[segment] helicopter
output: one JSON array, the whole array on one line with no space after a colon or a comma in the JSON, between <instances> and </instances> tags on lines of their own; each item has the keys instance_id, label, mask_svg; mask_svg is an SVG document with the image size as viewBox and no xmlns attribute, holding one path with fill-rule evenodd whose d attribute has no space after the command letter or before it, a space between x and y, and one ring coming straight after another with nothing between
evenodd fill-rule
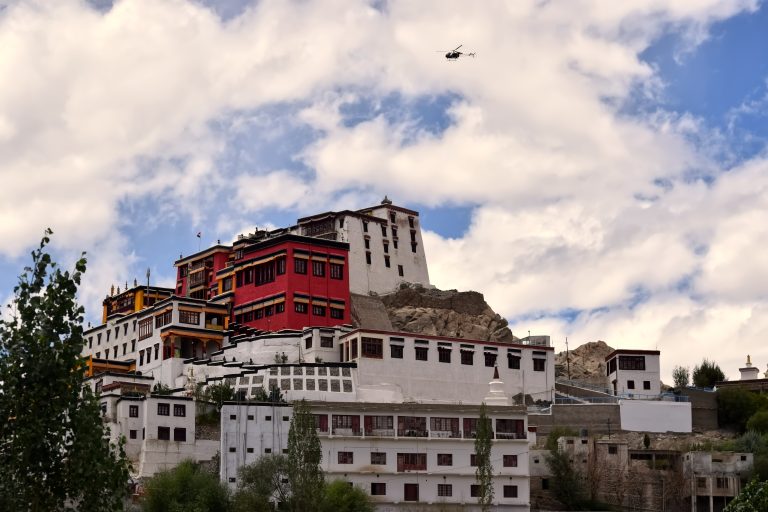
<instances>
[{"instance_id":1,"label":"helicopter","mask_svg":"<svg viewBox=\"0 0 768 512\"><path fill-rule=\"evenodd\" d=\"M457 60L461 55L475 57L477 53L473 52L468 52L466 53L458 51L463 45L459 45L459 46L452 50L446 52L444 57L450 61ZM443 53L442 50L437 52Z\"/></svg>"}]
</instances>

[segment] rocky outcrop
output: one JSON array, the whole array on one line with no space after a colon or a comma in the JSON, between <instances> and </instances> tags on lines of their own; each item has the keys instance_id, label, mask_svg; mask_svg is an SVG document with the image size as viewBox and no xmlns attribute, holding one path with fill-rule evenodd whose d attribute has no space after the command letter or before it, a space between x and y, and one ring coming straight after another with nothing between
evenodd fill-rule
<instances>
[{"instance_id":1,"label":"rocky outcrop","mask_svg":"<svg viewBox=\"0 0 768 512\"><path fill-rule=\"evenodd\" d=\"M506 320L492 310L490 306L486 303L482 294L474 291L464 292L453 290L446 291L414 285L405 285L394 293L378 297L365 297L366 301L357 301L362 305L358 309L361 313L366 310L372 314L360 314L353 320L357 326L368 327L369 322L381 323L380 315L373 314L375 309L369 301L378 299L384 307L393 330L429 335L435 335L489 341L512 342L516 339L508 327ZM353 309L356 301L353 297ZM370 317L368 323L365 317Z\"/></svg>"},{"instance_id":2,"label":"rocky outcrop","mask_svg":"<svg viewBox=\"0 0 768 512\"><path fill-rule=\"evenodd\" d=\"M603 341L587 342L572 350L568 355L566 351L558 353L555 357L556 371L556 377L561 378L568 378L569 373L572 380L583 381L601 385L606 385L606 372L605 357L615 350Z\"/></svg>"}]
</instances>

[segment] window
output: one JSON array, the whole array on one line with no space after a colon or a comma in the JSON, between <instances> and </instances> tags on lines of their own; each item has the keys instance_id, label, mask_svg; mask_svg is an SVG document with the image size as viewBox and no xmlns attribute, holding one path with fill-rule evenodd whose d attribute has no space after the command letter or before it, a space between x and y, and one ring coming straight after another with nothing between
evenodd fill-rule
<instances>
[{"instance_id":1,"label":"window","mask_svg":"<svg viewBox=\"0 0 768 512\"><path fill-rule=\"evenodd\" d=\"M159 357L159 343L156 343L154 346L154 358L157 360Z\"/></svg>"},{"instance_id":2,"label":"window","mask_svg":"<svg viewBox=\"0 0 768 512\"><path fill-rule=\"evenodd\" d=\"M405 483L404 486L404 501L411 501L415 502L419 500L419 484L413 484Z\"/></svg>"},{"instance_id":3,"label":"window","mask_svg":"<svg viewBox=\"0 0 768 512\"><path fill-rule=\"evenodd\" d=\"M131 352L135 352L135 340L132 340L131 343Z\"/></svg>"},{"instance_id":4,"label":"window","mask_svg":"<svg viewBox=\"0 0 768 512\"><path fill-rule=\"evenodd\" d=\"M517 455L503 455L503 466L506 467L517 467L518 465L518 460Z\"/></svg>"},{"instance_id":5,"label":"window","mask_svg":"<svg viewBox=\"0 0 768 512\"><path fill-rule=\"evenodd\" d=\"M294 303L295 307L295 312L305 314L307 313L307 304L302 302L296 302Z\"/></svg>"},{"instance_id":6,"label":"window","mask_svg":"<svg viewBox=\"0 0 768 512\"><path fill-rule=\"evenodd\" d=\"M473 497L479 497L480 495L480 485L476 484L472 484L470 488L470 496Z\"/></svg>"},{"instance_id":7,"label":"window","mask_svg":"<svg viewBox=\"0 0 768 512\"><path fill-rule=\"evenodd\" d=\"M298 258L294 258L294 272L297 274L306 274L307 272L307 261L304 259Z\"/></svg>"},{"instance_id":8,"label":"window","mask_svg":"<svg viewBox=\"0 0 768 512\"><path fill-rule=\"evenodd\" d=\"M370 250L370 240L369 238L365 238L364 241L364 246L366 250Z\"/></svg>"},{"instance_id":9,"label":"window","mask_svg":"<svg viewBox=\"0 0 768 512\"><path fill-rule=\"evenodd\" d=\"M366 262L369 266L371 263L371 254L370 252L366 252L365 254L366 260Z\"/></svg>"},{"instance_id":10,"label":"window","mask_svg":"<svg viewBox=\"0 0 768 512\"><path fill-rule=\"evenodd\" d=\"M608 448L608 453L612 455L614 455L618 454L618 449L616 445L609 445Z\"/></svg>"},{"instance_id":11,"label":"window","mask_svg":"<svg viewBox=\"0 0 768 512\"><path fill-rule=\"evenodd\" d=\"M363 226L363 232L368 232L368 221L364 221L362 222Z\"/></svg>"},{"instance_id":12,"label":"window","mask_svg":"<svg viewBox=\"0 0 768 512\"><path fill-rule=\"evenodd\" d=\"M707 483L706 478L700 477L698 477L697 480L697 487L702 489L707 487Z\"/></svg>"},{"instance_id":13,"label":"window","mask_svg":"<svg viewBox=\"0 0 768 512\"><path fill-rule=\"evenodd\" d=\"M438 347L438 358L439 362L444 363L450 363L451 361L451 349L446 347Z\"/></svg>"},{"instance_id":14,"label":"window","mask_svg":"<svg viewBox=\"0 0 768 512\"><path fill-rule=\"evenodd\" d=\"M410 228L414 228L414 217L410 216L408 218L409 226Z\"/></svg>"},{"instance_id":15,"label":"window","mask_svg":"<svg viewBox=\"0 0 768 512\"><path fill-rule=\"evenodd\" d=\"M325 275L325 262L323 261L313 261L312 264L313 272L313 276L320 277L324 277Z\"/></svg>"},{"instance_id":16,"label":"window","mask_svg":"<svg viewBox=\"0 0 768 512\"><path fill-rule=\"evenodd\" d=\"M397 472L414 471L425 471L427 464L426 460L427 458L426 453L397 453Z\"/></svg>"},{"instance_id":17,"label":"window","mask_svg":"<svg viewBox=\"0 0 768 512\"><path fill-rule=\"evenodd\" d=\"M400 345L391 344L390 347L390 357L393 358L397 358L402 359L403 357L403 347L404 346Z\"/></svg>"},{"instance_id":18,"label":"window","mask_svg":"<svg viewBox=\"0 0 768 512\"><path fill-rule=\"evenodd\" d=\"M185 324L198 325L200 320L200 312L194 312L190 311L180 310L179 313L179 322Z\"/></svg>"},{"instance_id":19,"label":"window","mask_svg":"<svg viewBox=\"0 0 768 512\"><path fill-rule=\"evenodd\" d=\"M333 337L329 336L321 336L320 339L320 347L323 348L333 348Z\"/></svg>"},{"instance_id":20,"label":"window","mask_svg":"<svg viewBox=\"0 0 768 512\"><path fill-rule=\"evenodd\" d=\"M232 277L228 277L222 280L222 291L224 292L231 291L233 287L233 281Z\"/></svg>"},{"instance_id":21,"label":"window","mask_svg":"<svg viewBox=\"0 0 768 512\"><path fill-rule=\"evenodd\" d=\"M285 303L283 302L281 302L275 305L275 313L278 314L283 313L285 310Z\"/></svg>"},{"instance_id":22,"label":"window","mask_svg":"<svg viewBox=\"0 0 768 512\"><path fill-rule=\"evenodd\" d=\"M106 340L108 343L110 340L110 336L111 332L112 331L108 330L106 332L107 335Z\"/></svg>"},{"instance_id":23,"label":"window","mask_svg":"<svg viewBox=\"0 0 768 512\"><path fill-rule=\"evenodd\" d=\"M248 447L247 449L246 447L246 452L249 453L254 453L254 448L250 447Z\"/></svg>"},{"instance_id":24,"label":"window","mask_svg":"<svg viewBox=\"0 0 768 512\"><path fill-rule=\"evenodd\" d=\"M312 314L316 316L325 316L326 312L326 310L325 306L313 305L312 308Z\"/></svg>"},{"instance_id":25,"label":"window","mask_svg":"<svg viewBox=\"0 0 768 512\"><path fill-rule=\"evenodd\" d=\"M728 478L717 477L716 480L716 488L721 489L728 489L729 487L729 482Z\"/></svg>"},{"instance_id":26,"label":"window","mask_svg":"<svg viewBox=\"0 0 768 512\"><path fill-rule=\"evenodd\" d=\"M113 358L117 358L118 352L118 347L116 346L114 347L113 348Z\"/></svg>"},{"instance_id":27,"label":"window","mask_svg":"<svg viewBox=\"0 0 768 512\"><path fill-rule=\"evenodd\" d=\"M173 413L174 417L185 417L186 415L186 405L184 404L174 404Z\"/></svg>"},{"instance_id":28,"label":"window","mask_svg":"<svg viewBox=\"0 0 768 512\"><path fill-rule=\"evenodd\" d=\"M123 349L123 355L126 355L127 353L127 343L123 343L122 347Z\"/></svg>"},{"instance_id":29,"label":"window","mask_svg":"<svg viewBox=\"0 0 768 512\"><path fill-rule=\"evenodd\" d=\"M492 352L484 352L484 356L485 364L486 367L494 367L496 364L497 354Z\"/></svg>"},{"instance_id":30,"label":"window","mask_svg":"<svg viewBox=\"0 0 768 512\"><path fill-rule=\"evenodd\" d=\"M235 453L236 451L236 447L229 447L229 452L231 453Z\"/></svg>"},{"instance_id":31,"label":"window","mask_svg":"<svg viewBox=\"0 0 768 512\"><path fill-rule=\"evenodd\" d=\"M386 463L386 453L384 452L371 452L371 464L374 465L385 465Z\"/></svg>"},{"instance_id":32,"label":"window","mask_svg":"<svg viewBox=\"0 0 768 512\"><path fill-rule=\"evenodd\" d=\"M475 467L477 467L477 457L474 453L470 455L470 466Z\"/></svg>"},{"instance_id":33,"label":"window","mask_svg":"<svg viewBox=\"0 0 768 512\"><path fill-rule=\"evenodd\" d=\"M386 240L384 240L383 243L383 249L385 254L387 254L389 251L389 242Z\"/></svg>"},{"instance_id":34,"label":"window","mask_svg":"<svg viewBox=\"0 0 768 512\"><path fill-rule=\"evenodd\" d=\"M401 277L405 276L404 275L404 270L402 265L398 265L398 275Z\"/></svg>"},{"instance_id":35,"label":"window","mask_svg":"<svg viewBox=\"0 0 768 512\"><path fill-rule=\"evenodd\" d=\"M521 356L512 353L508 353L507 355L508 361L508 368L511 369L520 369L520 364Z\"/></svg>"},{"instance_id":36,"label":"window","mask_svg":"<svg viewBox=\"0 0 768 512\"><path fill-rule=\"evenodd\" d=\"M340 308L335 307L331 307L330 310L330 317L336 319L343 319L344 314L344 310Z\"/></svg>"},{"instance_id":37,"label":"window","mask_svg":"<svg viewBox=\"0 0 768 512\"><path fill-rule=\"evenodd\" d=\"M371 485L371 490L370 494L374 496L377 495L386 495L386 483L380 482L372 482Z\"/></svg>"},{"instance_id":38,"label":"window","mask_svg":"<svg viewBox=\"0 0 768 512\"><path fill-rule=\"evenodd\" d=\"M270 262L262 264L255 266L255 285L260 285L271 282L275 281L275 269L274 262Z\"/></svg>"},{"instance_id":39,"label":"window","mask_svg":"<svg viewBox=\"0 0 768 512\"><path fill-rule=\"evenodd\" d=\"M139 322L139 340L145 339L151 336L153 332L152 321L152 317L144 319Z\"/></svg>"},{"instance_id":40,"label":"window","mask_svg":"<svg viewBox=\"0 0 768 512\"><path fill-rule=\"evenodd\" d=\"M136 405L129 405L129 417L135 418L139 417L139 407Z\"/></svg>"},{"instance_id":41,"label":"window","mask_svg":"<svg viewBox=\"0 0 768 512\"><path fill-rule=\"evenodd\" d=\"M151 360L152 350L151 348L147 348L146 351L146 361L148 364Z\"/></svg>"},{"instance_id":42,"label":"window","mask_svg":"<svg viewBox=\"0 0 768 512\"><path fill-rule=\"evenodd\" d=\"M186 429L184 428L174 428L174 436L173 440L177 442L186 442Z\"/></svg>"},{"instance_id":43,"label":"window","mask_svg":"<svg viewBox=\"0 0 768 512\"><path fill-rule=\"evenodd\" d=\"M166 427L160 426L158 428L158 439L161 440L170 440L170 427Z\"/></svg>"},{"instance_id":44,"label":"window","mask_svg":"<svg viewBox=\"0 0 768 512\"><path fill-rule=\"evenodd\" d=\"M363 357L382 359L383 357L383 340L378 338L362 337L362 347L361 351Z\"/></svg>"},{"instance_id":45,"label":"window","mask_svg":"<svg viewBox=\"0 0 768 512\"><path fill-rule=\"evenodd\" d=\"M619 356L619 370L636 370L645 371L645 356Z\"/></svg>"},{"instance_id":46,"label":"window","mask_svg":"<svg viewBox=\"0 0 768 512\"><path fill-rule=\"evenodd\" d=\"M137 439L137 430L129 430L129 438L132 439Z\"/></svg>"},{"instance_id":47,"label":"window","mask_svg":"<svg viewBox=\"0 0 768 512\"><path fill-rule=\"evenodd\" d=\"M473 365L473 358L474 352L469 350L462 350L460 351L461 359L461 364L466 365Z\"/></svg>"},{"instance_id":48,"label":"window","mask_svg":"<svg viewBox=\"0 0 768 512\"><path fill-rule=\"evenodd\" d=\"M649 390L651 389L651 385L650 381L643 381L643 389L645 390Z\"/></svg>"},{"instance_id":49,"label":"window","mask_svg":"<svg viewBox=\"0 0 768 512\"><path fill-rule=\"evenodd\" d=\"M103 333L97 333L97 346L100 345L102 334ZM151 320L150 321L151 323Z\"/></svg>"},{"instance_id":50,"label":"window","mask_svg":"<svg viewBox=\"0 0 768 512\"><path fill-rule=\"evenodd\" d=\"M387 230L386 226L382 224L381 227L382 236L385 237L387 237Z\"/></svg>"},{"instance_id":51,"label":"window","mask_svg":"<svg viewBox=\"0 0 768 512\"><path fill-rule=\"evenodd\" d=\"M155 316L155 328L159 328L171 323L172 317L172 311L168 310L161 314Z\"/></svg>"},{"instance_id":52,"label":"window","mask_svg":"<svg viewBox=\"0 0 768 512\"><path fill-rule=\"evenodd\" d=\"M353 452L345 451L339 451L338 454L338 463L341 464L353 464Z\"/></svg>"},{"instance_id":53,"label":"window","mask_svg":"<svg viewBox=\"0 0 768 512\"><path fill-rule=\"evenodd\" d=\"M542 372L545 371L545 364L546 360L544 359L533 359L533 370Z\"/></svg>"},{"instance_id":54,"label":"window","mask_svg":"<svg viewBox=\"0 0 768 512\"><path fill-rule=\"evenodd\" d=\"M170 414L170 405L167 403L158 403L157 408L157 414L160 416L169 416Z\"/></svg>"},{"instance_id":55,"label":"window","mask_svg":"<svg viewBox=\"0 0 768 512\"><path fill-rule=\"evenodd\" d=\"M635 389L635 385L634 380L628 380L627 383L627 388L632 390Z\"/></svg>"},{"instance_id":56,"label":"window","mask_svg":"<svg viewBox=\"0 0 768 512\"><path fill-rule=\"evenodd\" d=\"M309 338L305 338L305 349L309 349L312 348L312 344L313 340L312 337L307 337Z\"/></svg>"},{"instance_id":57,"label":"window","mask_svg":"<svg viewBox=\"0 0 768 512\"><path fill-rule=\"evenodd\" d=\"M384 256L385 267L390 268L391 266L390 261L390 257L387 255Z\"/></svg>"},{"instance_id":58,"label":"window","mask_svg":"<svg viewBox=\"0 0 768 512\"><path fill-rule=\"evenodd\" d=\"M335 279L339 280L343 279L343 265L336 263L330 263L330 275L331 279Z\"/></svg>"},{"instance_id":59,"label":"window","mask_svg":"<svg viewBox=\"0 0 768 512\"><path fill-rule=\"evenodd\" d=\"M390 211L389 214L390 218L390 222L394 224L396 221L396 214L394 211Z\"/></svg>"},{"instance_id":60,"label":"window","mask_svg":"<svg viewBox=\"0 0 768 512\"><path fill-rule=\"evenodd\" d=\"M413 253L416 253L417 251L417 243L415 242L411 242L411 248Z\"/></svg>"},{"instance_id":61,"label":"window","mask_svg":"<svg viewBox=\"0 0 768 512\"><path fill-rule=\"evenodd\" d=\"M453 464L453 455L449 453L450 454L437 454L437 465L440 466L452 466Z\"/></svg>"},{"instance_id":62,"label":"window","mask_svg":"<svg viewBox=\"0 0 768 512\"><path fill-rule=\"evenodd\" d=\"M452 495L452 485L450 484L438 484L437 488L438 492L438 497L451 497Z\"/></svg>"},{"instance_id":63,"label":"window","mask_svg":"<svg viewBox=\"0 0 768 512\"><path fill-rule=\"evenodd\" d=\"M503 488L503 492L504 498L517 498L518 496L518 489L517 485L504 485Z\"/></svg>"},{"instance_id":64,"label":"window","mask_svg":"<svg viewBox=\"0 0 768 512\"><path fill-rule=\"evenodd\" d=\"M88 338L89 348L89 349L92 348L92 344L93 338L92 336Z\"/></svg>"},{"instance_id":65,"label":"window","mask_svg":"<svg viewBox=\"0 0 768 512\"><path fill-rule=\"evenodd\" d=\"M421 361L427 361L428 359L428 347L415 346L415 359Z\"/></svg>"},{"instance_id":66,"label":"window","mask_svg":"<svg viewBox=\"0 0 768 512\"><path fill-rule=\"evenodd\" d=\"M278 275L282 275L286 273L286 258L287 257L283 256L276 259L276 274Z\"/></svg>"}]
</instances>

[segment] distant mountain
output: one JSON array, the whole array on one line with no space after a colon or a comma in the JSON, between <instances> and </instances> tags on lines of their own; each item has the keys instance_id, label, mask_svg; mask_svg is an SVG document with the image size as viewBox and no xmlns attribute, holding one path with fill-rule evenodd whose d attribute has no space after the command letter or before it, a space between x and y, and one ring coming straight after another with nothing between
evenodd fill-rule
<instances>
[{"instance_id":1,"label":"distant mountain","mask_svg":"<svg viewBox=\"0 0 768 512\"><path fill-rule=\"evenodd\" d=\"M561 378L568 378L569 373L568 369L570 366L570 378L573 380L588 381L596 384L607 385L606 372L605 357L615 350L603 341L596 341L583 344L572 350L571 349L569 354L565 351L559 353L555 355L556 373L556 377Z\"/></svg>"}]
</instances>

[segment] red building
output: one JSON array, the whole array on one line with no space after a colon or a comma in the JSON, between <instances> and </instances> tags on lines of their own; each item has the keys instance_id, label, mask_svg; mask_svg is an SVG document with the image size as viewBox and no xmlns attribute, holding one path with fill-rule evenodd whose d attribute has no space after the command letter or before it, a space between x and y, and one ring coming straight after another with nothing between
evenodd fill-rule
<instances>
[{"instance_id":1,"label":"red building","mask_svg":"<svg viewBox=\"0 0 768 512\"><path fill-rule=\"evenodd\" d=\"M271 233L262 232L240 239L231 247L219 245L197 254L177 261L177 294L206 299L219 304L230 304L229 321L266 331L346 324L350 323L350 301L348 259L349 244L334 241L296 235L280 230Z\"/></svg>"}]
</instances>

